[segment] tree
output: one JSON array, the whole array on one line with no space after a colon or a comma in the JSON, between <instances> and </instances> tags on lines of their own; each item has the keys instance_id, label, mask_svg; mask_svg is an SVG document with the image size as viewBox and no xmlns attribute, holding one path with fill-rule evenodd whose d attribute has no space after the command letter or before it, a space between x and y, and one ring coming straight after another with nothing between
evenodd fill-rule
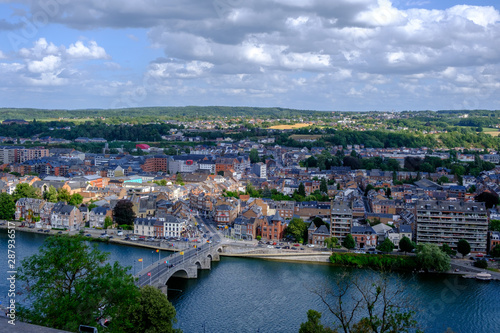
<instances>
[{"instance_id":1,"label":"tree","mask_svg":"<svg viewBox=\"0 0 500 333\"><path fill-rule=\"evenodd\" d=\"M81 194L77 193L75 193L71 195L69 200L68 203L69 205L78 206L83 203L83 198Z\"/></svg>"},{"instance_id":2,"label":"tree","mask_svg":"<svg viewBox=\"0 0 500 333\"><path fill-rule=\"evenodd\" d=\"M500 220L490 220L489 230L492 231L500 231Z\"/></svg>"},{"instance_id":3,"label":"tree","mask_svg":"<svg viewBox=\"0 0 500 333\"><path fill-rule=\"evenodd\" d=\"M301 182L298 187L297 194L304 197L306 196L305 187L305 185Z\"/></svg>"},{"instance_id":4,"label":"tree","mask_svg":"<svg viewBox=\"0 0 500 333\"><path fill-rule=\"evenodd\" d=\"M252 163L256 163L260 161L260 158L257 150L255 149L251 149L249 154L250 162Z\"/></svg>"},{"instance_id":5,"label":"tree","mask_svg":"<svg viewBox=\"0 0 500 333\"><path fill-rule=\"evenodd\" d=\"M71 196L68 190L64 188L59 188L57 192L58 192L57 197L57 201L60 201L69 202L69 201L71 198Z\"/></svg>"},{"instance_id":6,"label":"tree","mask_svg":"<svg viewBox=\"0 0 500 333\"><path fill-rule=\"evenodd\" d=\"M31 256L22 261L18 279L24 283L23 290L27 290L26 301L29 307L21 306L19 310L20 318L33 324L41 325L69 331L77 331L80 324L96 326L96 318L111 318L116 321L117 326L125 328L132 328L127 317L120 318L120 314L134 304L139 295L138 289L134 284L134 278L126 272L131 268L124 268L116 262L112 265L106 262L110 254L98 250L95 245L92 247L80 237L56 236L47 239L37 254Z\"/></svg>"},{"instance_id":7,"label":"tree","mask_svg":"<svg viewBox=\"0 0 500 333\"><path fill-rule=\"evenodd\" d=\"M310 309L307 313L307 322L301 323L299 331L299 333L328 333L330 332L332 333L335 332L328 328L326 328L322 325L320 321L321 317L321 313L317 312L317 311Z\"/></svg>"},{"instance_id":8,"label":"tree","mask_svg":"<svg viewBox=\"0 0 500 333\"><path fill-rule=\"evenodd\" d=\"M354 249L356 246L357 245L355 241L354 240L353 236L351 234L347 234L346 237L345 237L342 245L346 248L349 249Z\"/></svg>"},{"instance_id":9,"label":"tree","mask_svg":"<svg viewBox=\"0 0 500 333\"><path fill-rule=\"evenodd\" d=\"M146 286L140 289L140 294L136 303L129 308L128 315L134 328L134 332L181 332L181 330L173 328L173 325L176 321L176 311L174 307L167 298L167 296L158 289L152 286Z\"/></svg>"},{"instance_id":10,"label":"tree","mask_svg":"<svg viewBox=\"0 0 500 333\"><path fill-rule=\"evenodd\" d=\"M50 185L47 191L45 191L43 195L43 199L49 202L55 203L56 201L57 203L57 191L54 186Z\"/></svg>"},{"instance_id":11,"label":"tree","mask_svg":"<svg viewBox=\"0 0 500 333\"><path fill-rule=\"evenodd\" d=\"M463 239L462 239L458 241L457 246L457 250L462 256L463 257L470 253L471 249L470 245L467 240Z\"/></svg>"},{"instance_id":12,"label":"tree","mask_svg":"<svg viewBox=\"0 0 500 333\"><path fill-rule=\"evenodd\" d=\"M484 202L487 209L489 209L497 205L499 201L498 197L494 194L485 191L475 197L475 201L482 202Z\"/></svg>"},{"instance_id":13,"label":"tree","mask_svg":"<svg viewBox=\"0 0 500 333\"><path fill-rule=\"evenodd\" d=\"M302 219L298 218L293 218L288 225L285 231L286 235L289 235L293 237L297 240L297 242L303 243L305 235L307 232L308 225Z\"/></svg>"},{"instance_id":14,"label":"tree","mask_svg":"<svg viewBox=\"0 0 500 333\"><path fill-rule=\"evenodd\" d=\"M111 217L110 216L106 216L104 220L104 229L107 229L113 225L113 221Z\"/></svg>"},{"instance_id":15,"label":"tree","mask_svg":"<svg viewBox=\"0 0 500 333\"><path fill-rule=\"evenodd\" d=\"M444 243L443 243L441 247L441 250L445 253L451 256L457 255L456 254L457 251L453 250L448 244Z\"/></svg>"},{"instance_id":16,"label":"tree","mask_svg":"<svg viewBox=\"0 0 500 333\"><path fill-rule=\"evenodd\" d=\"M339 243L338 238L334 237L327 237L329 238L325 238L324 243L325 244L327 248L331 249L340 247L338 243Z\"/></svg>"},{"instance_id":17,"label":"tree","mask_svg":"<svg viewBox=\"0 0 500 333\"><path fill-rule=\"evenodd\" d=\"M326 306L336 319L336 326L334 331L327 329L327 332L334 332L341 331L345 333L370 333L421 332L418 328L418 323L414 317L417 308L415 299L404 296L404 286L400 283L395 283L387 275L383 274L364 279L344 273L337 278L334 286L326 285L318 289L312 290ZM320 318L317 314L308 312L308 322L303 326L307 328L321 328ZM308 330L304 332L317 332ZM326 332L319 330L318 332Z\"/></svg>"},{"instance_id":18,"label":"tree","mask_svg":"<svg viewBox=\"0 0 500 333\"><path fill-rule=\"evenodd\" d=\"M324 193L328 193L328 191L327 182L325 178L322 178L320 182L320 192Z\"/></svg>"},{"instance_id":19,"label":"tree","mask_svg":"<svg viewBox=\"0 0 500 333\"><path fill-rule=\"evenodd\" d=\"M437 245L433 244L425 244L419 245L416 258L417 262L421 268L428 271L433 270L440 272L444 272L450 269L450 257L440 249Z\"/></svg>"},{"instance_id":20,"label":"tree","mask_svg":"<svg viewBox=\"0 0 500 333\"><path fill-rule=\"evenodd\" d=\"M386 253L393 252L394 247L395 247L391 240L389 238L385 238L385 239L382 243L377 246L377 249L383 252L388 252Z\"/></svg>"},{"instance_id":21,"label":"tree","mask_svg":"<svg viewBox=\"0 0 500 333\"><path fill-rule=\"evenodd\" d=\"M19 200L21 198L34 198L38 199L40 198L40 194L39 190L26 183L19 183L21 184L17 184L15 189L12 195L15 201Z\"/></svg>"},{"instance_id":22,"label":"tree","mask_svg":"<svg viewBox=\"0 0 500 333\"><path fill-rule=\"evenodd\" d=\"M491 256L496 258L500 257L500 246L498 243L490 252L490 254Z\"/></svg>"},{"instance_id":23,"label":"tree","mask_svg":"<svg viewBox=\"0 0 500 333\"><path fill-rule=\"evenodd\" d=\"M405 252L405 255L407 252L411 252L415 247L415 245L408 237L404 236L399 242L399 249Z\"/></svg>"},{"instance_id":24,"label":"tree","mask_svg":"<svg viewBox=\"0 0 500 333\"><path fill-rule=\"evenodd\" d=\"M474 266L482 269L486 269L488 267L488 263L487 260L483 259L479 260L477 260L474 262Z\"/></svg>"},{"instance_id":25,"label":"tree","mask_svg":"<svg viewBox=\"0 0 500 333\"><path fill-rule=\"evenodd\" d=\"M133 209L133 203L128 200L124 199L119 201L118 201L113 210L114 221L119 225L128 225L132 226L134 222L135 218L135 213Z\"/></svg>"},{"instance_id":26,"label":"tree","mask_svg":"<svg viewBox=\"0 0 500 333\"><path fill-rule=\"evenodd\" d=\"M179 172L176 176L176 184L180 185L184 185L183 179L181 174Z\"/></svg>"},{"instance_id":27,"label":"tree","mask_svg":"<svg viewBox=\"0 0 500 333\"><path fill-rule=\"evenodd\" d=\"M0 219L5 220L12 220L14 217L15 212L16 208L16 205L13 198L10 194L3 192L5 193L0 193Z\"/></svg>"},{"instance_id":28,"label":"tree","mask_svg":"<svg viewBox=\"0 0 500 333\"><path fill-rule=\"evenodd\" d=\"M438 184L448 183L449 182L449 178L445 176L441 176L438 180L438 182L437 180Z\"/></svg>"}]
</instances>

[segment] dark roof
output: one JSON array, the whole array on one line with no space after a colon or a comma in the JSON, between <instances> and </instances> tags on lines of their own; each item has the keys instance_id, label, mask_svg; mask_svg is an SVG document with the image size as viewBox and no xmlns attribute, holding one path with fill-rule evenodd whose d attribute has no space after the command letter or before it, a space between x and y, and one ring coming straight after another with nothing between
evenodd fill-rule
<instances>
[{"instance_id":1,"label":"dark roof","mask_svg":"<svg viewBox=\"0 0 500 333\"><path fill-rule=\"evenodd\" d=\"M325 226L327 225L321 225L321 226L317 228L314 232L314 234L326 234L324 235L328 234L329 235L330 233L327 227Z\"/></svg>"}]
</instances>

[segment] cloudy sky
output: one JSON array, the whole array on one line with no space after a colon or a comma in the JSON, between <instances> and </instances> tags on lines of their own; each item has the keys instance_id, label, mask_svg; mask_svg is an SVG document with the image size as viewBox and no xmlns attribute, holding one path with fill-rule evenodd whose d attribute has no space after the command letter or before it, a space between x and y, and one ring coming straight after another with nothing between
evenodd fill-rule
<instances>
[{"instance_id":1,"label":"cloudy sky","mask_svg":"<svg viewBox=\"0 0 500 333\"><path fill-rule=\"evenodd\" d=\"M18 1L0 0L0 107L69 108L106 108L150 106L218 105L231 106L275 106L300 109L357 111L378 110L500 109L500 2L496 0L464 0L460 2L448 0L240 0L55 0Z\"/></svg>"}]
</instances>

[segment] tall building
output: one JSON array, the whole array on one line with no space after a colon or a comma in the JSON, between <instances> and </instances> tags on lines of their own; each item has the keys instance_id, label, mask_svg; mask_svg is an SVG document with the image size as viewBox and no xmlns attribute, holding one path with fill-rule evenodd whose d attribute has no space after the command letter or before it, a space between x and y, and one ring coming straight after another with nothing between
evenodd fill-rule
<instances>
[{"instance_id":1,"label":"tall building","mask_svg":"<svg viewBox=\"0 0 500 333\"><path fill-rule=\"evenodd\" d=\"M353 218L353 214L352 209L349 202L337 201L333 201L331 207L331 221L330 230L331 236L335 237L341 242L343 241L346 235L351 233L352 224Z\"/></svg>"},{"instance_id":2,"label":"tall building","mask_svg":"<svg viewBox=\"0 0 500 333\"><path fill-rule=\"evenodd\" d=\"M485 252L487 248L488 217L486 208L484 203L480 202L440 201L418 201L416 204L416 233L417 243L430 243L439 245L446 244L456 250L458 241L461 239L467 240L471 247L471 252Z\"/></svg>"}]
</instances>

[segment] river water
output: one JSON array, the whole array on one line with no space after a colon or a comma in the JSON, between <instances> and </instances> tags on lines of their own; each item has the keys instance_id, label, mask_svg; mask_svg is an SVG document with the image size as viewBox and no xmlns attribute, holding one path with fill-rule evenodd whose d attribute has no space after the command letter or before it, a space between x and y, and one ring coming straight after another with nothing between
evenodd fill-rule
<instances>
[{"instance_id":1,"label":"river water","mask_svg":"<svg viewBox=\"0 0 500 333\"><path fill-rule=\"evenodd\" d=\"M196 332L297 332L301 322L306 321L307 309L314 309L323 313L322 323L329 325L335 321L317 295L310 291L326 283L332 285L343 269L329 265L286 263L251 259L229 258L222 257L220 262L214 262L210 271L200 271L196 280L169 280L169 298L177 310L178 327L187 333ZM448 327L457 332L500 332L499 311L500 282L483 282L442 275L419 275L406 274L391 276L392 283L401 283L405 286L404 295L413 302L418 310L416 317L425 332L444 332ZM148 249L102 243L98 243L99 249L111 253L110 259L139 272L142 264L136 260L142 258L145 266L158 259L158 254ZM16 258L17 262L28 256L35 254L47 236L39 234L16 232ZM5 254L0 260L0 301L5 305L7 301L7 234L5 230L0 230L0 252ZM350 275L368 279L375 277L378 273L366 270L349 270ZM170 252L161 252L160 257L168 256Z\"/></svg>"}]
</instances>

